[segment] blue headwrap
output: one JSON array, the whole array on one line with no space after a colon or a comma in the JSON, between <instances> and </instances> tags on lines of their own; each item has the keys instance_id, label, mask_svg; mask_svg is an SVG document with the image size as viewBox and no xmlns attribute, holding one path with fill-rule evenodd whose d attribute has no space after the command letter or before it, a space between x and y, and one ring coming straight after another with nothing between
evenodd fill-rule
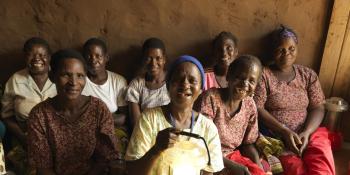
<instances>
[{"instance_id":1,"label":"blue headwrap","mask_svg":"<svg viewBox=\"0 0 350 175\"><path fill-rule=\"evenodd\" d=\"M204 69L201 63L194 57L188 55L185 55L181 56L177 59L175 61L172 65L168 73L167 80L169 82L171 77L172 77L173 72L174 72L176 67L180 64L186 62L190 62L194 64L198 69L201 75L202 82L201 87L204 91L205 83L205 74Z\"/></svg>"}]
</instances>

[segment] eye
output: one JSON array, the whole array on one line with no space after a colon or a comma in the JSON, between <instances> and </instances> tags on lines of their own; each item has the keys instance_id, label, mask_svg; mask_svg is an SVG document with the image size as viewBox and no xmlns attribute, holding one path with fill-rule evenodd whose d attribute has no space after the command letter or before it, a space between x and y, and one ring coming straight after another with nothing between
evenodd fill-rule
<instances>
[{"instance_id":1,"label":"eye","mask_svg":"<svg viewBox=\"0 0 350 175\"><path fill-rule=\"evenodd\" d=\"M192 84L196 84L194 85L198 84L199 81L197 81L199 80L194 77L190 77L189 80L189 82Z\"/></svg>"},{"instance_id":2,"label":"eye","mask_svg":"<svg viewBox=\"0 0 350 175\"><path fill-rule=\"evenodd\" d=\"M295 47L291 46L290 48L289 46L289 51L293 52L294 50L295 52Z\"/></svg>"},{"instance_id":3,"label":"eye","mask_svg":"<svg viewBox=\"0 0 350 175\"><path fill-rule=\"evenodd\" d=\"M234 50L234 47L230 45L228 47L227 45L227 50L230 51Z\"/></svg>"},{"instance_id":4,"label":"eye","mask_svg":"<svg viewBox=\"0 0 350 175\"><path fill-rule=\"evenodd\" d=\"M46 58L48 56L45 54L39 54L38 56L41 58Z\"/></svg>"},{"instance_id":5,"label":"eye","mask_svg":"<svg viewBox=\"0 0 350 175\"><path fill-rule=\"evenodd\" d=\"M146 63L147 61L147 63L151 61L151 57L145 57L144 59Z\"/></svg>"},{"instance_id":6,"label":"eye","mask_svg":"<svg viewBox=\"0 0 350 175\"><path fill-rule=\"evenodd\" d=\"M85 74L78 74L78 76L77 74L78 78L83 79L81 78L85 78Z\"/></svg>"},{"instance_id":7,"label":"eye","mask_svg":"<svg viewBox=\"0 0 350 175\"><path fill-rule=\"evenodd\" d=\"M70 76L68 73L64 72L60 74L60 77L69 78Z\"/></svg>"},{"instance_id":8,"label":"eye","mask_svg":"<svg viewBox=\"0 0 350 175\"><path fill-rule=\"evenodd\" d=\"M162 57L161 56L157 56L156 59L158 61L162 60Z\"/></svg>"},{"instance_id":9,"label":"eye","mask_svg":"<svg viewBox=\"0 0 350 175\"><path fill-rule=\"evenodd\" d=\"M284 53L284 48L277 48L276 51L276 53Z\"/></svg>"}]
</instances>

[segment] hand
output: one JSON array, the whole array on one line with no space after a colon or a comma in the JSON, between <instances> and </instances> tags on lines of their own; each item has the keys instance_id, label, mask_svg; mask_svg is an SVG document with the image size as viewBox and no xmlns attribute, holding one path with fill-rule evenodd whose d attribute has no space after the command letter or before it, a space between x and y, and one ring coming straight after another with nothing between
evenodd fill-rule
<instances>
[{"instance_id":1,"label":"hand","mask_svg":"<svg viewBox=\"0 0 350 175\"><path fill-rule=\"evenodd\" d=\"M173 147L175 143L178 139L178 135L177 133L181 131L174 128L167 128L163 130L158 132L156 139L155 148L156 146L157 151L162 151L168 148L169 148Z\"/></svg>"},{"instance_id":2,"label":"hand","mask_svg":"<svg viewBox=\"0 0 350 175\"><path fill-rule=\"evenodd\" d=\"M301 157L304 151L307 146L309 141L310 133L305 131L303 133L302 131L299 135L300 139L302 143L300 148L299 151L299 156Z\"/></svg>"},{"instance_id":3,"label":"hand","mask_svg":"<svg viewBox=\"0 0 350 175\"><path fill-rule=\"evenodd\" d=\"M283 130L282 135L283 138L287 148L293 152L298 155L300 154L300 145L302 145L302 142L298 134L297 134L293 131L287 128Z\"/></svg>"}]
</instances>

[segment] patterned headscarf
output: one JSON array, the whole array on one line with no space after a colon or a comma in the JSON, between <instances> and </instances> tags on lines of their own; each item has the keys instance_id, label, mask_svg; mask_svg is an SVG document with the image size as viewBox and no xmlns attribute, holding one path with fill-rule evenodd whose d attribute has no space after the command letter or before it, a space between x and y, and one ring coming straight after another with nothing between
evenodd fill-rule
<instances>
[{"instance_id":1,"label":"patterned headscarf","mask_svg":"<svg viewBox=\"0 0 350 175\"><path fill-rule=\"evenodd\" d=\"M293 30L288 28L283 25L281 25L281 27L276 31L278 31L277 34L276 39L280 40L288 38L291 38L296 42L294 43L298 44L298 39L296 34Z\"/></svg>"}]
</instances>

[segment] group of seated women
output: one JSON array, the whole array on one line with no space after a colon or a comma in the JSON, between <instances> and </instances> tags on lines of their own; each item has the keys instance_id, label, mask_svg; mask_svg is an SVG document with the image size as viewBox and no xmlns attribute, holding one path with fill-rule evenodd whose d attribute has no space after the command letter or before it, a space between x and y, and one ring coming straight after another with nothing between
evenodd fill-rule
<instances>
[{"instance_id":1,"label":"group of seated women","mask_svg":"<svg viewBox=\"0 0 350 175\"><path fill-rule=\"evenodd\" d=\"M316 73L309 68L295 64L298 48L298 38L294 31L283 26L272 33L270 54L273 63L264 67L256 56L248 55L239 55L237 38L231 32L221 32L212 42L214 67L205 71L200 61L189 55L179 56L167 70L166 65L168 60L164 43L159 38L150 38L145 41L142 48L143 71L129 83L119 74L106 70L109 57L105 42L97 38L88 39L83 46L82 53L71 49L60 50L52 54L48 43L40 38L32 38L26 41L23 49L26 68L15 73L7 82L2 100L1 118L12 137L11 147L6 156L8 167L20 175L57 175L150 174L154 175L173 174L203 174L258 175L271 174L298 175L335 175L334 162L327 129L320 126L325 112L323 106L325 99Z\"/></svg>"}]
</instances>

